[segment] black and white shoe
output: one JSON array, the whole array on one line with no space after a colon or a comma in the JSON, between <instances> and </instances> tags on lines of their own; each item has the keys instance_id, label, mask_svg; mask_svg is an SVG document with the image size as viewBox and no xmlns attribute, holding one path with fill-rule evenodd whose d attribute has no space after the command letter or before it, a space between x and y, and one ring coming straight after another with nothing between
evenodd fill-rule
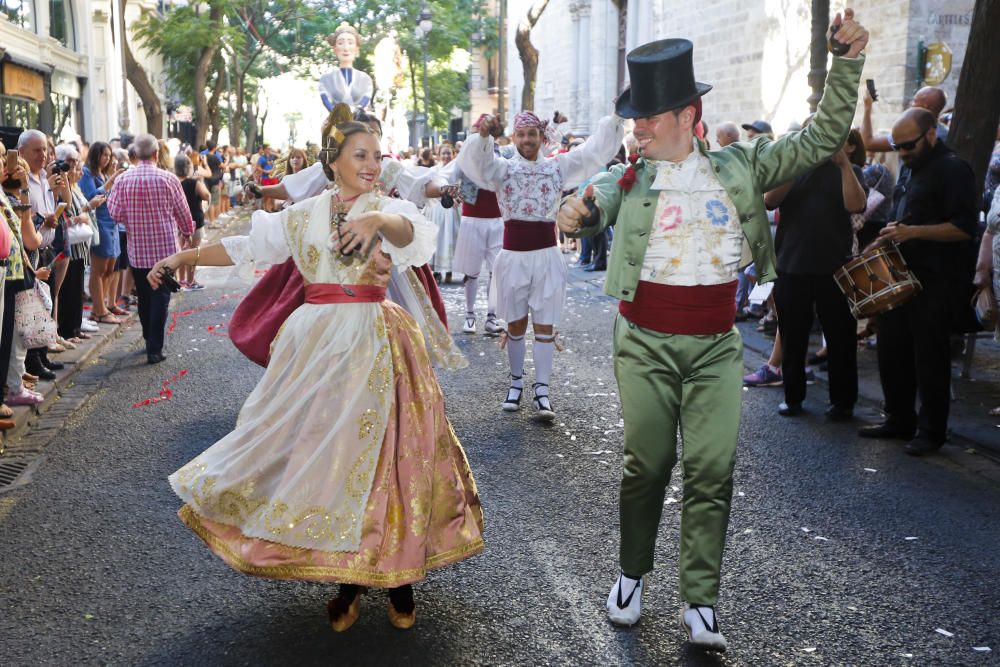
<instances>
[{"instance_id":1,"label":"black and white shoe","mask_svg":"<svg viewBox=\"0 0 1000 667\"><path fill-rule=\"evenodd\" d=\"M623 626L632 626L639 621L641 613L641 598L645 588L645 583L643 579L633 579L620 573L608 596L607 605L608 617L613 624Z\"/></svg>"},{"instance_id":2,"label":"black and white shoe","mask_svg":"<svg viewBox=\"0 0 1000 667\"><path fill-rule=\"evenodd\" d=\"M520 404L523 391L523 387L517 387L513 385L514 381L522 380L520 376L511 376L512 383L508 390L507 396L505 400L502 404L502 409L507 412L514 412L520 410Z\"/></svg>"},{"instance_id":3,"label":"black and white shoe","mask_svg":"<svg viewBox=\"0 0 1000 667\"><path fill-rule=\"evenodd\" d=\"M467 314L462 329L463 333L468 334L476 334L476 318L474 314Z\"/></svg>"},{"instance_id":4,"label":"black and white shoe","mask_svg":"<svg viewBox=\"0 0 1000 667\"><path fill-rule=\"evenodd\" d=\"M488 336L495 337L500 335L504 331L504 327L499 322L494 314L490 313L487 317L484 327L484 334Z\"/></svg>"},{"instance_id":5,"label":"black and white shoe","mask_svg":"<svg viewBox=\"0 0 1000 667\"><path fill-rule=\"evenodd\" d=\"M725 652L727 648L727 640L720 631L714 607L686 604L681 614L681 626L688 635L691 644L704 649Z\"/></svg>"},{"instance_id":6,"label":"black and white shoe","mask_svg":"<svg viewBox=\"0 0 1000 667\"><path fill-rule=\"evenodd\" d=\"M554 420L556 416L551 403L550 398L547 392L549 386L543 383L534 383L533 388L535 394L533 402L536 412L535 416L538 421L550 422ZM539 396L538 389L544 386L546 393Z\"/></svg>"}]
</instances>

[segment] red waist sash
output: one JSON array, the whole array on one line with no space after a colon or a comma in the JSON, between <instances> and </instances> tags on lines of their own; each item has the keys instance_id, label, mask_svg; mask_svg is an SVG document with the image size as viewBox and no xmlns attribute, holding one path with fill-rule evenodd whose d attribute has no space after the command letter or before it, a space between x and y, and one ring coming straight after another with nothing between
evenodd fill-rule
<instances>
[{"instance_id":1,"label":"red waist sash","mask_svg":"<svg viewBox=\"0 0 1000 667\"><path fill-rule=\"evenodd\" d=\"M386 288L374 285L355 285L316 283L305 285L305 302L312 304L374 303L382 302L386 296Z\"/></svg>"},{"instance_id":2,"label":"red waist sash","mask_svg":"<svg viewBox=\"0 0 1000 667\"><path fill-rule=\"evenodd\" d=\"M503 249L515 251L533 251L556 246L555 223L550 221L539 221L505 220L504 226Z\"/></svg>"},{"instance_id":3,"label":"red waist sash","mask_svg":"<svg viewBox=\"0 0 1000 667\"><path fill-rule=\"evenodd\" d=\"M482 218L488 219L502 217L495 192L479 189L475 204L471 204L467 202L463 202L462 207L462 216Z\"/></svg>"},{"instance_id":4,"label":"red waist sash","mask_svg":"<svg viewBox=\"0 0 1000 667\"><path fill-rule=\"evenodd\" d=\"M704 286L675 286L639 281L633 302L620 301L619 313L636 325L662 333L685 335L714 335L728 332L734 326L736 310L735 299L738 281L718 285Z\"/></svg>"}]
</instances>

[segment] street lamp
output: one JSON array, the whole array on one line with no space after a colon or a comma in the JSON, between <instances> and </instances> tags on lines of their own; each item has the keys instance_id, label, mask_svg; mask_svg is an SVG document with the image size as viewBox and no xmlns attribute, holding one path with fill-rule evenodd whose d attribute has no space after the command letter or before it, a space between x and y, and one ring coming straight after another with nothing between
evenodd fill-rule
<instances>
[{"instance_id":1,"label":"street lamp","mask_svg":"<svg viewBox=\"0 0 1000 667\"><path fill-rule=\"evenodd\" d=\"M423 84L424 128L429 123L428 98L428 65L427 36L433 27L432 14L424 3L418 16L416 33L418 38L421 39L423 68ZM422 145L423 134L422 132L423 128L419 127L418 122L417 113L414 114L415 130L415 136L418 150Z\"/></svg>"}]
</instances>

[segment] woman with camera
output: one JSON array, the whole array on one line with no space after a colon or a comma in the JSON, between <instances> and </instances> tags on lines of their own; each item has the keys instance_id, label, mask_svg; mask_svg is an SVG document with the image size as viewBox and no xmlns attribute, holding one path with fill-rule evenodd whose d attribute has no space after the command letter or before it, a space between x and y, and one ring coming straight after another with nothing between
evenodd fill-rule
<instances>
[{"instance_id":1,"label":"woman with camera","mask_svg":"<svg viewBox=\"0 0 1000 667\"><path fill-rule=\"evenodd\" d=\"M93 307L90 319L101 324L120 324L118 317L128 315L127 311L120 309L114 302L113 278L116 259L120 253L120 242L117 224L111 217L105 202L95 208L99 238L98 243L91 249L92 263L89 289ZM91 199L98 195L107 196L117 178L124 170L115 163L110 145L103 142L93 142L78 185L86 198Z\"/></svg>"}]
</instances>

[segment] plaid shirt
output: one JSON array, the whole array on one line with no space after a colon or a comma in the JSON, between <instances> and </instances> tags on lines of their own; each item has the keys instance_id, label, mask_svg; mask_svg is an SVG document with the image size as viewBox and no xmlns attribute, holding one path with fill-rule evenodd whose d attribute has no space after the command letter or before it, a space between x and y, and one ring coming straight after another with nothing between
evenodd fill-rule
<instances>
[{"instance_id":1,"label":"plaid shirt","mask_svg":"<svg viewBox=\"0 0 1000 667\"><path fill-rule=\"evenodd\" d=\"M177 231L186 236L193 234L194 224L179 179L172 173L159 169L153 161L143 161L117 178L111 191L107 204L112 218L125 226L128 237L128 258L131 266L138 268L151 268L159 261L179 251Z\"/></svg>"}]
</instances>

